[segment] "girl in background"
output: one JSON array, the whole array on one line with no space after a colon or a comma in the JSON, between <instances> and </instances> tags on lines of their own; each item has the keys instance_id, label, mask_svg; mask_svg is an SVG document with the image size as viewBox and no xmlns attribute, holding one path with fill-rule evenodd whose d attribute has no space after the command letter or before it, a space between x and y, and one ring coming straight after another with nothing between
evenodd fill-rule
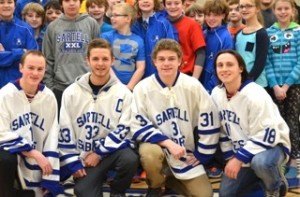
<instances>
[{"instance_id":1,"label":"girl in background","mask_svg":"<svg viewBox=\"0 0 300 197\"><path fill-rule=\"evenodd\" d=\"M278 106L281 114L287 123L290 129L290 137L292 146L291 153L290 167L286 176L288 178L293 178L297 177L300 178L300 125L299 121L300 109L300 37L300 27L297 23L293 22L293 13L295 8L293 0L276 0L273 7L274 12L278 22L274 23L271 27L267 29L270 41L270 45L268 51L268 55L266 67L266 72L269 85L274 100Z\"/></svg>"},{"instance_id":2,"label":"girl in background","mask_svg":"<svg viewBox=\"0 0 300 197\"><path fill-rule=\"evenodd\" d=\"M243 30L238 33L236 37L235 47L237 52L242 56L246 64L246 67L250 78L260 85L265 88L268 86L267 81L264 70L266 62L268 45L269 44L268 37L266 30L263 26L263 20L260 12L261 10L260 6L261 6L260 0L240 0L239 5L239 10L245 22L246 26Z\"/></svg>"}]
</instances>

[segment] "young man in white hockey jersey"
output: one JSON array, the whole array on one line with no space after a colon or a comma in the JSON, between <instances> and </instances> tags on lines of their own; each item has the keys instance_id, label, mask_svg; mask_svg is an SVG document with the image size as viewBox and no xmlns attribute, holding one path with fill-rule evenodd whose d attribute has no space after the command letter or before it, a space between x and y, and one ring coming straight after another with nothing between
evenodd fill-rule
<instances>
[{"instance_id":1,"label":"young man in white hockey jersey","mask_svg":"<svg viewBox=\"0 0 300 197\"><path fill-rule=\"evenodd\" d=\"M61 157L61 178L64 179L73 174L75 181L75 195L81 197L97 197L102 196L102 185L105 179L108 170L116 170L116 175L111 186L111 196L125 196L125 191L130 185L138 165L138 155L130 148L131 142L127 135L130 131L129 124L131 113L130 106L132 99L132 95L128 88L120 82L114 75L110 75L110 71L111 65L114 59L109 43L102 39L94 39L88 46L87 57L87 61L92 71L80 77L77 81L67 88L63 94L60 115L60 124L61 128L60 133L59 145Z\"/></svg>"},{"instance_id":2,"label":"young man in white hockey jersey","mask_svg":"<svg viewBox=\"0 0 300 197\"><path fill-rule=\"evenodd\" d=\"M225 168L220 187L220 197L242 196L247 194L252 186L262 183L265 192L265 196L271 197L284 196L287 188L286 181L282 173L281 166L288 160L290 149L289 129L271 98L264 89L252 81L248 80L248 76L245 63L240 55L236 52L232 50L226 50L221 52L216 56L215 63L216 72L219 80L222 84L213 89L212 97L217 105L221 120L222 127L224 132L221 132L220 145L225 157L228 161Z\"/></svg>"},{"instance_id":3,"label":"young man in white hockey jersey","mask_svg":"<svg viewBox=\"0 0 300 197\"><path fill-rule=\"evenodd\" d=\"M212 188L202 164L207 162L214 154L218 144L219 134L219 129L218 114L215 106L209 95L198 80L179 72L179 67L182 62L182 52L180 46L176 41L168 39L162 39L156 46L152 55L153 62L157 69L158 73L154 74L140 82L135 88L133 92L134 98L132 108L133 113L131 126L133 139L140 142L139 152L142 165L146 172L147 176L148 191L147 196L161 196L164 183L170 188L185 196L200 196L207 197L212 196Z\"/></svg>"},{"instance_id":4,"label":"young man in white hockey jersey","mask_svg":"<svg viewBox=\"0 0 300 197\"><path fill-rule=\"evenodd\" d=\"M20 60L20 70L22 77L14 82L10 82L0 90L0 184L0 196L7 197L18 196L18 192L14 191L14 182L17 173L23 190L34 190L36 196L43 196L47 193L54 196L62 192L62 188L59 185L59 171L58 138L59 128L57 120L57 103L54 94L46 87L40 83L43 78L46 67L46 63L45 58L41 52L37 51L27 51Z\"/></svg>"}]
</instances>

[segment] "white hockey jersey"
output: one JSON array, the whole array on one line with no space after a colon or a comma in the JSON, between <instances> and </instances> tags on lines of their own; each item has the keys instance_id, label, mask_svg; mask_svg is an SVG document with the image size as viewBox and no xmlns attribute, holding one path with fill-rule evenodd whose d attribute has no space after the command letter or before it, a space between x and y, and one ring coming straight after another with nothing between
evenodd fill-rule
<instances>
[{"instance_id":1,"label":"white hockey jersey","mask_svg":"<svg viewBox=\"0 0 300 197\"><path fill-rule=\"evenodd\" d=\"M10 152L10 153L18 155L18 171L20 180L24 189L30 189L34 190L37 196L42 196L42 192L41 187L48 189L51 193L55 195L63 191L59 184L59 168L58 141L58 136L59 128L57 118L57 103L54 95L48 88L43 85L39 85L39 90L30 104L18 81L13 83L9 83L0 90L0 148ZM53 173L47 176L43 176L41 169L35 160L24 156L21 152L33 150L31 149L36 149L44 155L48 159L51 164L53 169Z\"/></svg>"},{"instance_id":2,"label":"white hockey jersey","mask_svg":"<svg viewBox=\"0 0 300 197\"><path fill-rule=\"evenodd\" d=\"M129 123L131 114L130 105L132 101L132 94L127 87L120 82L118 80L114 75L111 75L110 80L102 87L97 95L94 95L89 83L90 72L80 78L66 89L63 94L62 100L62 104L60 112L60 132L59 143L61 167L61 179L63 180L67 178L72 174L83 167L82 159L84 159L89 152L93 151L100 155L102 158L120 149L132 146L131 140L127 136L130 130Z\"/></svg>"},{"instance_id":3,"label":"white hockey jersey","mask_svg":"<svg viewBox=\"0 0 300 197\"><path fill-rule=\"evenodd\" d=\"M283 148L286 154L289 155L290 149L289 128L281 116L277 107L273 102L271 98L262 87L251 81L246 81L241 87L239 91L228 101L225 87L221 86L216 86L212 92L212 97L218 108L222 127L221 131L220 145L226 159L228 159L234 156L248 166L254 155L280 144Z\"/></svg>"},{"instance_id":4,"label":"white hockey jersey","mask_svg":"<svg viewBox=\"0 0 300 197\"><path fill-rule=\"evenodd\" d=\"M217 110L212 100L209 95L198 80L184 74L178 73L177 78L173 86L169 88L165 86L157 74L152 75L135 86L133 93L132 117L131 128L134 141L156 143L164 140L169 139L180 145L185 147L188 152L192 152L201 163L206 163L212 157L216 150L218 144L219 134L219 122ZM167 160L171 170L176 178L181 179L190 179L205 173L202 164L195 167L189 166L184 162L184 158L177 160L165 151Z\"/></svg>"}]
</instances>

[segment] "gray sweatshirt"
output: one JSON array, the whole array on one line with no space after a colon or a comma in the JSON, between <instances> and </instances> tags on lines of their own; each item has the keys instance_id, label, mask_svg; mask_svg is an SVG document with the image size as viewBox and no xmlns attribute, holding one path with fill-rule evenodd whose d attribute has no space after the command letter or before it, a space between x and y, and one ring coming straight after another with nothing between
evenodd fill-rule
<instances>
[{"instance_id":1,"label":"gray sweatshirt","mask_svg":"<svg viewBox=\"0 0 300 197\"><path fill-rule=\"evenodd\" d=\"M99 33L99 26L97 22L87 14L80 14L76 19L72 20L68 19L65 15L63 15L48 25L44 38L42 50L46 57L47 63L47 67L44 79L44 83L51 89L55 89L63 91L66 87L75 81L76 77L86 73L89 71L86 61L87 46L91 40L98 37Z\"/></svg>"}]
</instances>

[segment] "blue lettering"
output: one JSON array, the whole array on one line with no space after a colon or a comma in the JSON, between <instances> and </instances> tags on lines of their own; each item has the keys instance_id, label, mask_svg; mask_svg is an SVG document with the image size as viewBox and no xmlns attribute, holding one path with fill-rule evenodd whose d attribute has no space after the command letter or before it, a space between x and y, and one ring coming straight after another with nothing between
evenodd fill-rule
<instances>
[{"instance_id":1,"label":"blue lettering","mask_svg":"<svg viewBox=\"0 0 300 197\"><path fill-rule=\"evenodd\" d=\"M165 122L169 120L175 118L184 121L188 122L189 121L188 119L187 112L188 111L184 110L183 111L176 107L172 108L169 108L157 115L156 116L157 125L160 125Z\"/></svg>"},{"instance_id":2,"label":"blue lettering","mask_svg":"<svg viewBox=\"0 0 300 197\"><path fill-rule=\"evenodd\" d=\"M121 113L122 109L123 101L123 99L118 99L117 104L115 111Z\"/></svg>"}]
</instances>

